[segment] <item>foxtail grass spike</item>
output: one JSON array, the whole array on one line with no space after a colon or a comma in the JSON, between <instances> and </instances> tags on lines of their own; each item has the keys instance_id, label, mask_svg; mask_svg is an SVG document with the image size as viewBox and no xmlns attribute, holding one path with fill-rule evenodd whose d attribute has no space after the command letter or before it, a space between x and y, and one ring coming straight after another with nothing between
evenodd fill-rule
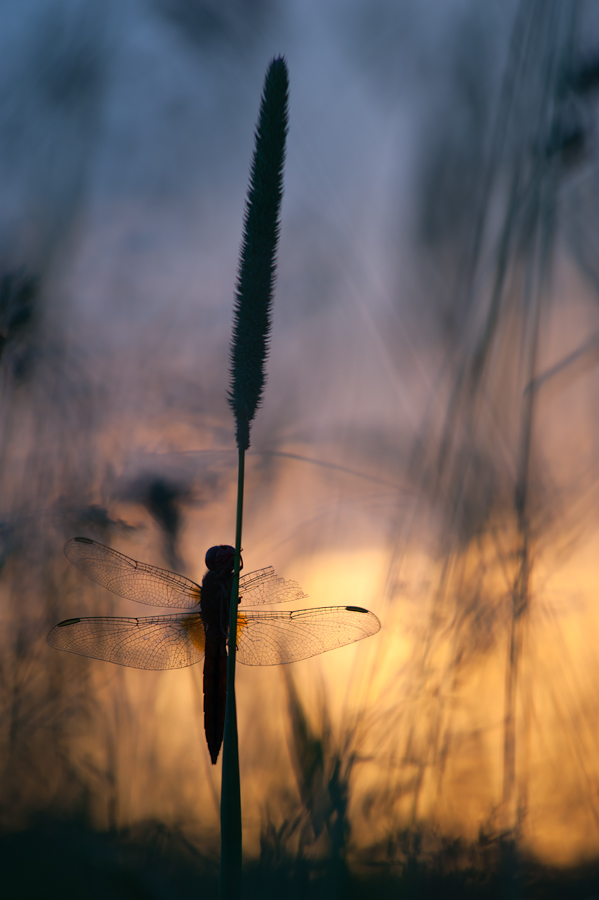
<instances>
[{"instance_id":1,"label":"foxtail grass spike","mask_svg":"<svg viewBox=\"0 0 599 900\"><path fill-rule=\"evenodd\" d=\"M231 354L231 385L228 398L236 419L236 438L239 449L246 450L249 446L250 424L261 401L265 378L265 364L268 347L276 263L276 252L279 235L286 134L288 127L288 75L286 63L281 56L270 63L265 80L252 160L236 293Z\"/></svg>"}]
</instances>

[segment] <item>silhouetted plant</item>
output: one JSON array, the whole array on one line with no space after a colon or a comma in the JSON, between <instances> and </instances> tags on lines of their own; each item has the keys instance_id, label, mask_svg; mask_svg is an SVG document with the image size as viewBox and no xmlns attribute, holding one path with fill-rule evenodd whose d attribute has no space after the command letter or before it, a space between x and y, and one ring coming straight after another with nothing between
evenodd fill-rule
<instances>
[{"instance_id":1,"label":"silhouetted plant","mask_svg":"<svg viewBox=\"0 0 599 900\"><path fill-rule=\"evenodd\" d=\"M250 426L260 402L264 385L276 260L288 114L288 76L285 61L280 57L272 61L266 75L252 161L236 296L231 353L231 385L229 401L235 417L238 452L238 481L235 562L230 608L227 690L223 752L221 808L221 897L234 899L241 892L242 834L238 743L235 698L235 677L237 618L242 531L245 453L249 446Z\"/></svg>"}]
</instances>

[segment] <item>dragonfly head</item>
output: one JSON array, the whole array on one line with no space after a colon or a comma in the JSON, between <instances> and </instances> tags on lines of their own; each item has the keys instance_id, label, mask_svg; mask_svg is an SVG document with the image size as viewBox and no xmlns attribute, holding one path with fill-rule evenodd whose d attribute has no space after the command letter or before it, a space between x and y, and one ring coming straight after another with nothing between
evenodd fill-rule
<instances>
[{"instance_id":1,"label":"dragonfly head","mask_svg":"<svg viewBox=\"0 0 599 900\"><path fill-rule=\"evenodd\" d=\"M212 571L233 571L235 556L235 548L228 545L219 545L212 547L206 552L205 563L208 569ZM244 566L241 561L240 569Z\"/></svg>"}]
</instances>

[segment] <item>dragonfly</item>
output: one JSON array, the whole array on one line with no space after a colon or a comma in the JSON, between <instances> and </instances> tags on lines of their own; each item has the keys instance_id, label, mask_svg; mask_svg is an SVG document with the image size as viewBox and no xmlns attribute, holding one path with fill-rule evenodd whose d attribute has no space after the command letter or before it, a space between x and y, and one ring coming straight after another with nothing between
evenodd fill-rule
<instances>
[{"instance_id":1,"label":"dragonfly","mask_svg":"<svg viewBox=\"0 0 599 900\"><path fill-rule=\"evenodd\" d=\"M53 648L130 667L149 670L167 670L195 665L203 659L204 727L211 760L215 765L222 745L226 704L229 606L232 590L235 549L228 545L213 546L207 551L205 559L207 570L200 585L180 574L132 559L109 547L85 537L75 537L66 543L64 551L68 559L90 579L120 596L146 605L184 610L176 614L145 617L105 617L69 618L57 624L49 633L47 641ZM238 602L245 605L239 609L236 640L236 659L244 665L279 665L306 659L374 635L382 625L373 613L359 606L338 606L280 611L256 611L247 607L301 600L307 598L298 583L278 577L271 566L240 576Z\"/></svg>"}]
</instances>

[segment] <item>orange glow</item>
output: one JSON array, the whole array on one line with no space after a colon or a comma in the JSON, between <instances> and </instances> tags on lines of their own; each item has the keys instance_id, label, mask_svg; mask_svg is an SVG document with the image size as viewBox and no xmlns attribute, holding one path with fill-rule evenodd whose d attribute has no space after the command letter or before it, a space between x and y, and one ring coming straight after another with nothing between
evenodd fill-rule
<instances>
[{"instance_id":1,"label":"orange glow","mask_svg":"<svg viewBox=\"0 0 599 900\"><path fill-rule=\"evenodd\" d=\"M194 647L201 653L205 653L205 629L201 617L197 614L192 614L183 618L181 622L181 626L187 633Z\"/></svg>"}]
</instances>

